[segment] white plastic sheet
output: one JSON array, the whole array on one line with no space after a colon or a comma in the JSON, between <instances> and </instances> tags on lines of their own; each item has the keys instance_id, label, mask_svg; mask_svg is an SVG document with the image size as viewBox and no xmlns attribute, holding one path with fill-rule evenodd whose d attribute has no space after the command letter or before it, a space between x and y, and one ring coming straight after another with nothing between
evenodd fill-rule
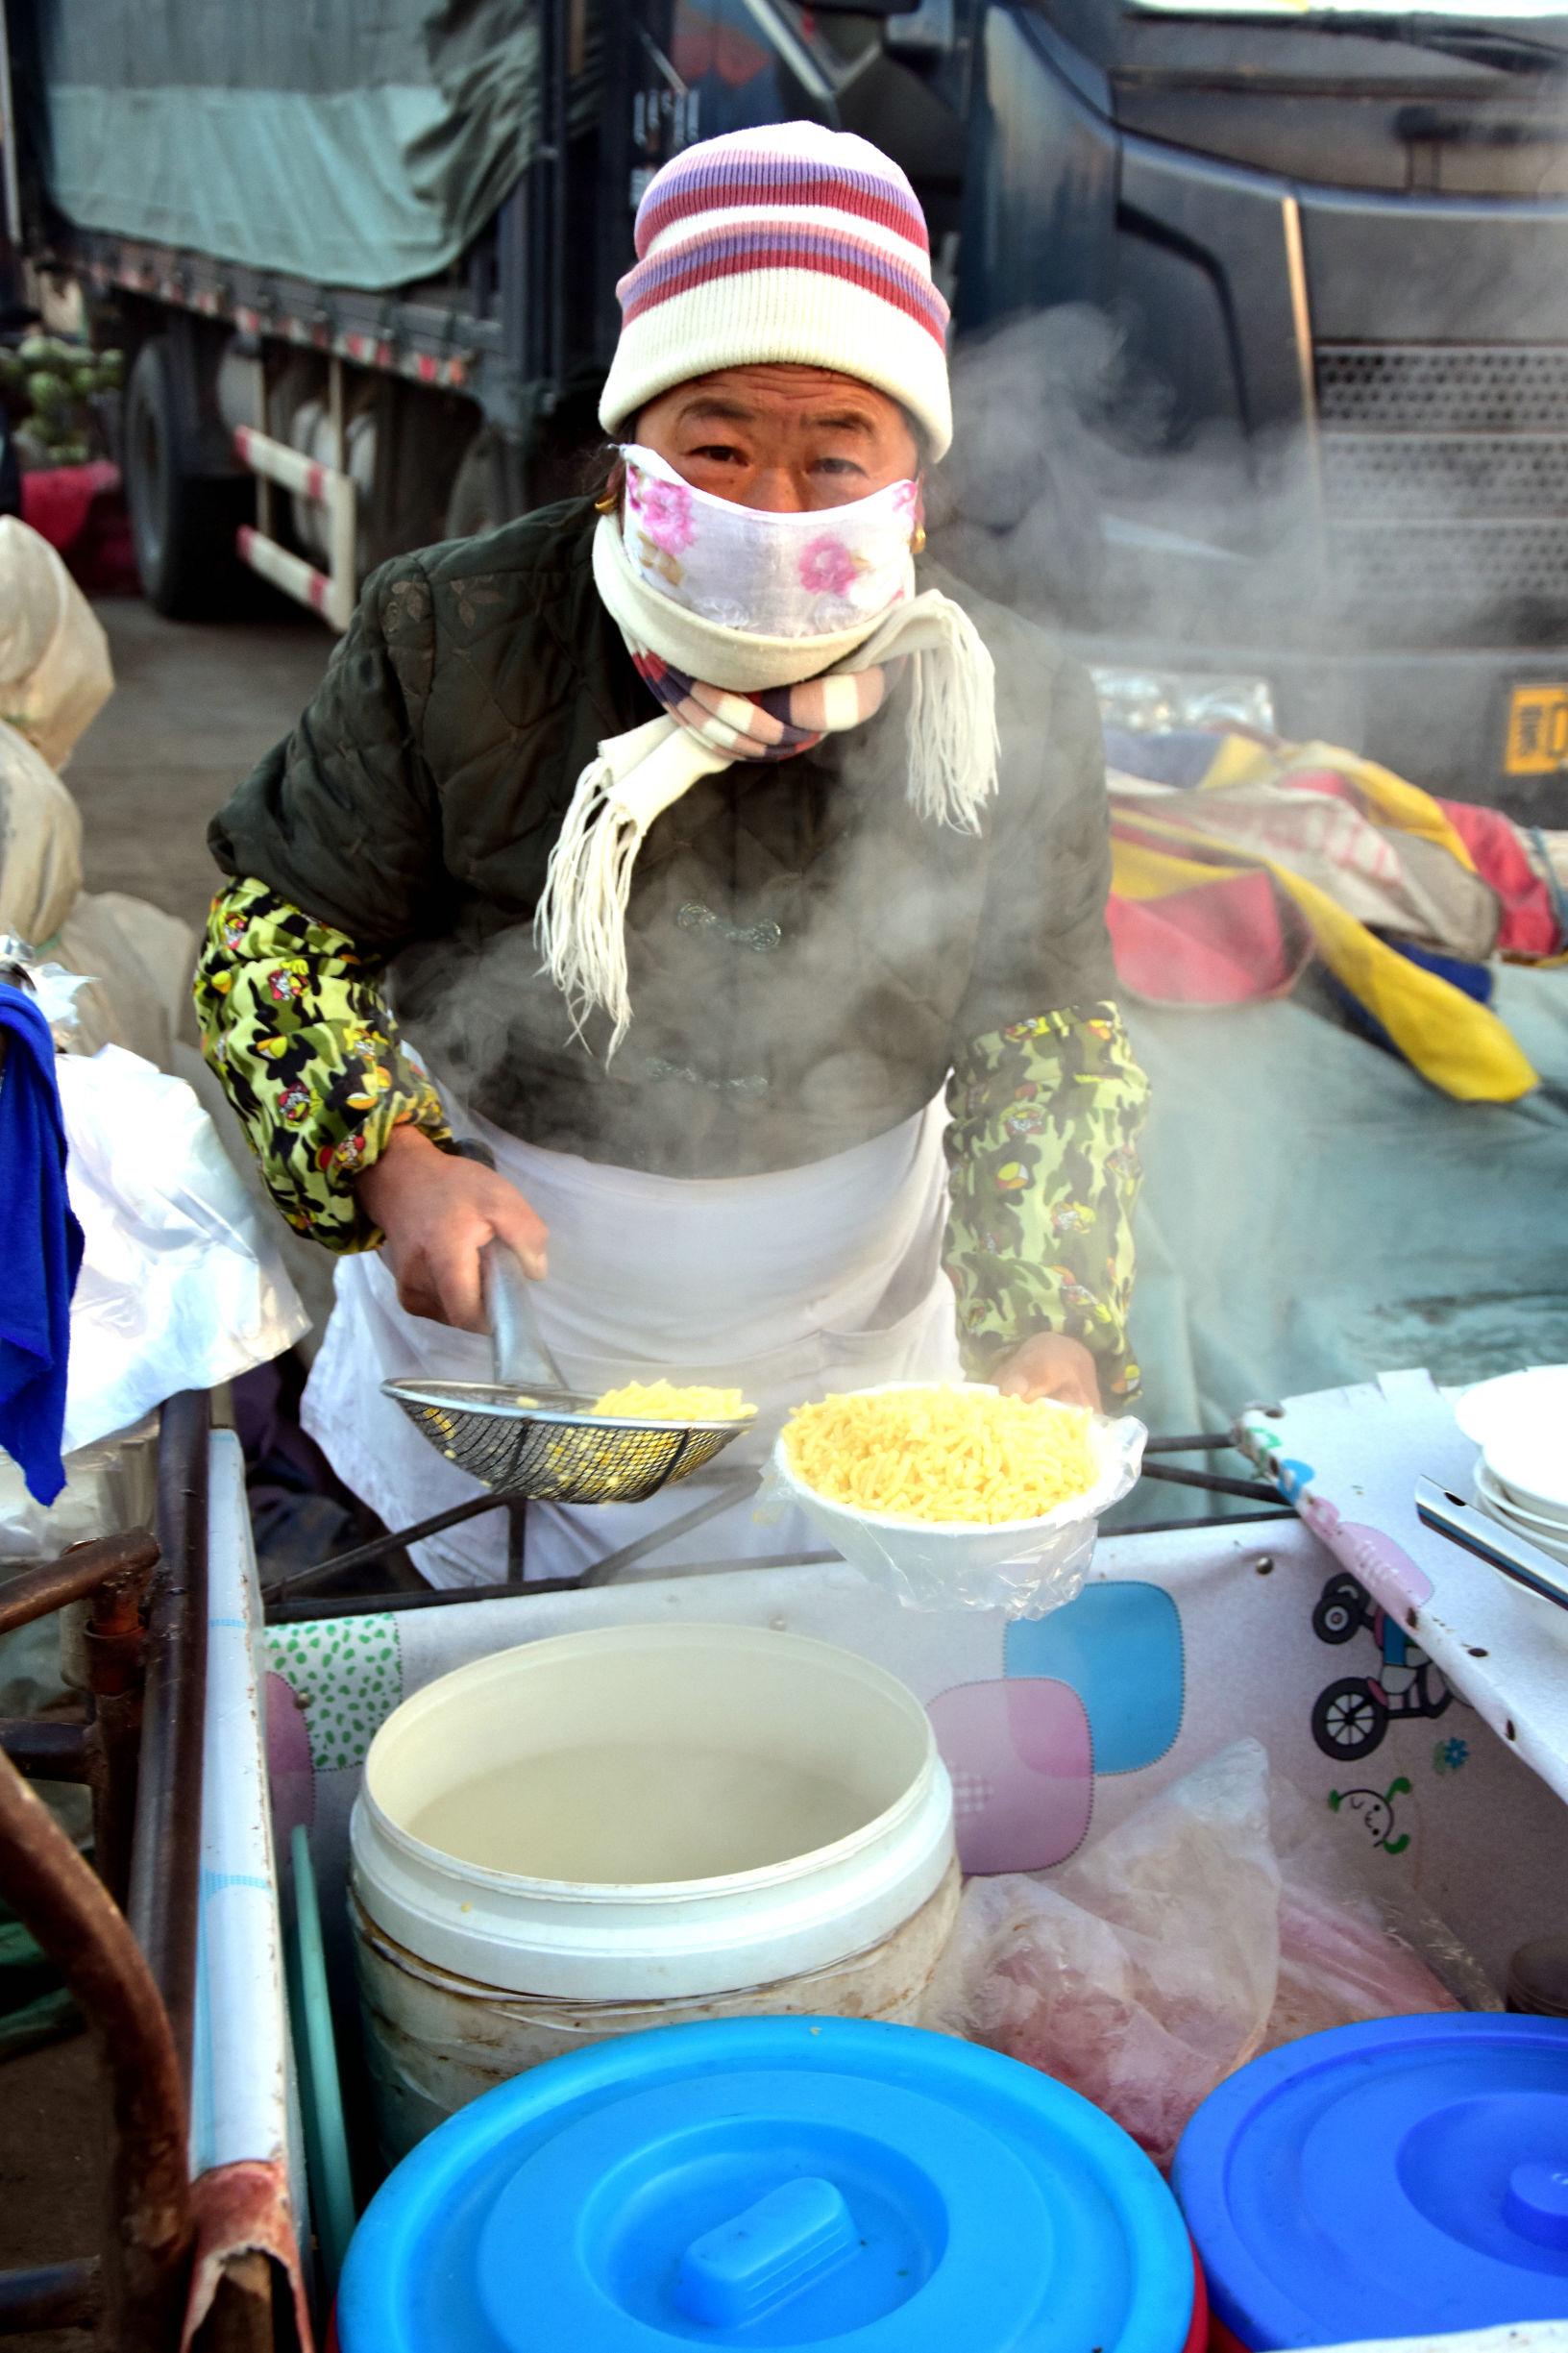
<instances>
[{"instance_id":1,"label":"white plastic sheet","mask_svg":"<svg viewBox=\"0 0 1568 2353\"><path fill-rule=\"evenodd\" d=\"M181 1389L212 1387L278 1356L305 1332L307 1318L268 1231L191 1088L115 1045L90 1057L63 1056L57 1065L69 1146L68 1191L86 1241L72 1311L71 1350L63 1444L67 1453L123 1429Z\"/></svg>"},{"instance_id":2,"label":"white plastic sheet","mask_svg":"<svg viewBox=\"0 0 1568 2353\"><path fill-rule=\"evenodd\" d=\"M8 1563L29 1566L55 1558L71 1547L115 1530L152 1525L156 1485L156 1421L151 1418L107 1442L90 1446L65 1458L66 1484L51 1506L40 1505L28 1491L21 1470L9 1457L0 1454L0 1576ZM0 1700L0 1715L23 1712Z\"/></svg>"}]
</instances>

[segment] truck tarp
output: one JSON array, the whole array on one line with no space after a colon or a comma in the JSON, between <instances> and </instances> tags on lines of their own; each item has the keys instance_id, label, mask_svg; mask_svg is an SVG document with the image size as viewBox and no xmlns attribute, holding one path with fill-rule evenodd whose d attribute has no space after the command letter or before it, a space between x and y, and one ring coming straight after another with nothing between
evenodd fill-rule
<instances>
[{"instance_id":1,"label":"truck tarp","mask_svg":"<svg viewBox=\"0 0 1568 2353\"><path fill-rule=\"evenodd\" d=\"M73 225L194 251L338 287L395 288L441 275L468 245L528 162L534 140L540 54L535 0L278 0L257 7L213 0L38 0L30 115L51 199Z\"/></svg>"}]
</instances>

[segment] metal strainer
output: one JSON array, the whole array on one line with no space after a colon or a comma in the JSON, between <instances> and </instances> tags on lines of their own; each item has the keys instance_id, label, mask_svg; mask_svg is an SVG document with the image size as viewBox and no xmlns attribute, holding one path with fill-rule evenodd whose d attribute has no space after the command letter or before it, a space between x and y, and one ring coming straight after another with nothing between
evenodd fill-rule
<instances>
[{"instance_id":1,"label":"metal strainer","mask_svg":"<svg viewBox=\"0 0 1568 2353\"><path fill-rule=\"evenodd\" d=\"M539 1329L523 1265L509 1246L492 1240L482 1256L483 1288L493 1345L495 1380L489 1384L399 1379L381 1385L427 1438L459 1468L488 1487L511 1496L567 1504L637 1503L703 1467L751 1423L745 1418L692 1422L657 1421L596 1414L593 1397L570 1390ZM550 1378L542 1386L530 1368L542 1367Z\"/></svg>"}]
</instances>

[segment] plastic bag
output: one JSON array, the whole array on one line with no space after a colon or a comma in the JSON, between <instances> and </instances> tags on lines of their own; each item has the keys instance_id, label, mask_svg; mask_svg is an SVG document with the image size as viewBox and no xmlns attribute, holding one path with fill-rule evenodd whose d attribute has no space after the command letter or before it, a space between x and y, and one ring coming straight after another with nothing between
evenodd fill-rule
<instances>
[{"instance_id":1,"label":"plastic bag","mask_svg":"<svg viewBox=\"0 0 1568 2353\"><path fill-rule=\"evenodd\" d=\"M0 713L34 745L51 769L61 771L73 748L112 693L113 677L107 637L87 601L58 552L35 530L15 517L0 517Z\"/></svg>"},{"instance_id":2,"label":"plastic bag","mask_svg":"<svg viewBox=\"0 0 1568 2353\"><path fill-rule=\"evenodd\" d=\"M211 1387L282 1353L308 1322L268 1232L190 1087L112 1044L91 1057L62 1056L56 1065L69 1145L68 1189L86 1242L73 1304L64 1439L67 1453L124 1429L180 1389Z\"/></svg>"},{"instance_id":3,"label":"plastic bag","mask_svg":"<svg viewBox=\"0 0 1568 2353\"><path fill-rule=\"evenodd\" d=\"M65 1456L66 1483L51 1506L40 1505L29 1492L19 1467L8 1456L0 1455L0 1563L27 1566L52 1560L73 1546L119 1530L151 1526L155 1509L158 1421L150 1417L112 1438ZM19 1712L0 1704L0 1714Z\"/></svg>"},{"instance_id":4,"label":"plastic bag","mask_svg":"<svg viewBox=\"0 0 1568 2353\"><path fill-rule=\"evenodd\" d=\"M166 1070L174 1060L180 1008L194 957L194 937L188 926L144 903L115 894L80 895L57 937L61 962L16 954L61 1053L91 1056L107 1043L121 1046ZM0 955L4 955L9 935L0 932Z\"/></svg>"},{"instance_id":5,"label":"plastic bag","mask_svg":"<svg viewBox=\"0 0 1568 2353\"><path fill-rule=\"evenodd\" d=\"M1263 2047L1273 2048L1313 2031L1372 2019L1458 2008L1498 2009L1501 1998L1473 1955L1409 1886L1380 1873L1377 1887L1370 1885L1364 1844L1335 1836L1333 1824L1309 1807L1290 1786L1276 1779L1273 1790L1273 1829L1282 1867L1279 1979Z\"/></svg>"},{"instance_id":6,"label":"plastic bag","mask_svg":"<svg viewBox=\"0 0 1568 2353\"><path fill-rule=\"evenodd\" d=\"M1237 1743L1154 1800L1045 1880L1012 1875L971 1882L921 2022L987 2045L1066 2082L1111 2114L1161 2165L1167 2165L1190 2114L1223 2077L1261 2048L1276 1994L1280 1877L1269 1831L1267 1758L1258 1743Z\"/></svg>"},{"instance_id":7,"label":"plastic bag","mask_svg":"<svg viewBox=\"0 0 1568 2353\"><path fill-rule=\"evenodd\" d=\"M188 996L197 941L191 926L144 901L118 893L80 894L59 931L57 954L74 972L90 976L92 988L80 1017L73 1050L91 1054L108 1042L121 1046L166 1070L170 1068L180 1019Z\"/></svg>"},{"instance_id":8,"label":"plastic bag","mask_svg":"<svg viewBox=\"0 0 1568 2353\"><path fill-rule=\"evenodd\" d=\"M34 746L13 726L0 720L0 930L34 944L53 937L71 910L82 886L83 820L70 793ZM0 685L0 711L5 708Z\"/></svg>"},{"instance_id":9,"label":"plastic bag","mask_svg":"<svg viewBox=\"0 0 1568 2353\"><path fill-rule=\"evenodd\" d=\"M27 944L14 942L10 935L0 933L0 957L10 949L12 961L22 966L26 981L49 1028L59 1053L95 1051L100 1039L89 1047L83 1042L104 1009L96 981L55 962L38 962L15 951Z\"/></svg>"},{"instance_id":10,"label":"plastic bag","mask_svg":"<svg viewBox=\"0 0 1568 2353\"><path fill-rule=\"evenodd\" d=\"M1090 1416L1090 1439L1099 1472L1091 1490L1037 1519L997 1527L894 1520L837 1505L803 1484L794 1472L781 1435L765 1473L755 1514L763 1522L795 1507L808 1515L846 1561L911 1608L933 1611L957 1607L1004 1610L1012 1617L1038 1618L1078 1597L1091 1563L1100 1517L1137 1483L1148 1432L1135 1417ZM863 1392L869 1395L927 1384L889 1384ZM996 1395L987 1385L970 1385Z\"/></svg>"},{"instance_id":11,"label":"plastic bag","mask_svg":"<svg viewBox=\"0 0 1568 2353\"><path fill-rule=\"evenodd\" d=\"M1236 1743L1161 1794L1046 1879L1013 1876L972 1881L920 2022L989 2045L1073 2087L1110 2113L1164 2168L1194 2110L1221 2080L1260 2052L1306 2032L1370 2018L1497 2003L1479 1967L1437 1922L1402 1899L1395 1920L1360 1890L1332 1845L1301 1827L1308 1811L1288 1791L1271 1791L1267 1752L1251 1739ZM1275 1825L1284 1815L1291 1832L1283 1866Z\"/></svg>"}]
</instances>

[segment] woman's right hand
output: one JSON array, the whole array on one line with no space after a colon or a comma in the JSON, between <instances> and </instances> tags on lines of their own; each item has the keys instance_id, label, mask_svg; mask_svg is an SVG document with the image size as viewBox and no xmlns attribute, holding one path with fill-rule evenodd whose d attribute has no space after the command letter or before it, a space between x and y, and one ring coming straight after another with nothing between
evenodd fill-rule
<instances>
[{"instance_id":1,"label":"woman's right hand","mask_svg":"<svg viewBox=\"0 0 1568 2353\"><path fill-rule=\"evenodd\" d=\"M355 1189L368 1215L385 1232L384 1251L395 1274L399 1302L406 1311L478 1334L487 1330L480 1278L480 1252L495 1238L513 1247L530 1277L541 1280L547 1272L548 1229L522 1194L502 1176L475 1162L442 1151L420 1130L406 1122L395 1128L380 1159L357 1178Z\"/></svg>"}]
</instances>

